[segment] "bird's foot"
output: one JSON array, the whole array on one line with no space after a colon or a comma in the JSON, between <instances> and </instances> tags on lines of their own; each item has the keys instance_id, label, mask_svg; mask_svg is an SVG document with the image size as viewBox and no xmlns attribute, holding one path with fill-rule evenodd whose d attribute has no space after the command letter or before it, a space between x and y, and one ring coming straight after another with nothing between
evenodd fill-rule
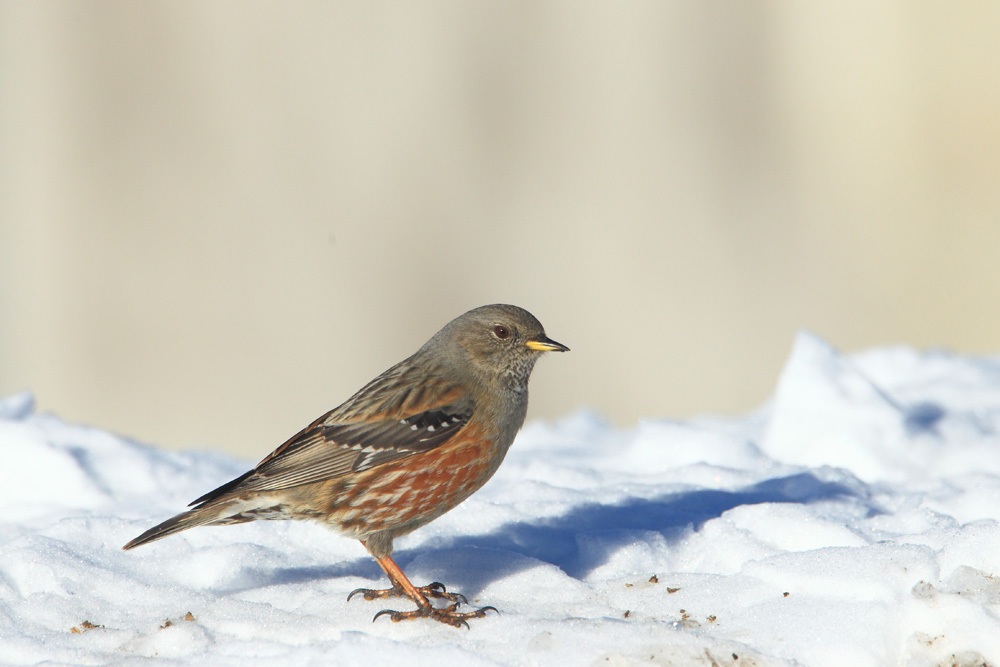
<instances>
[{"instance_id":1,"label":"bird's foot","mask_svg":"<svg viewBox=\"0 0 1000 667\"><path fill-rule=\"evenodd\" d=\"M416 587L417 591L427 598L444 599L452 602L454 607L460 603L467 604L468 602L465 596L459 593L448 593L445 586L439 582L433 582L423 587ZM388 589L376 589L358 588L351 592L347 599L351 600L356 594L360 594L367 600L383 599L393 597L410 597L401 586L396 585Z\"/></svg>"},{"instance_id":2,"label":"bird's foot","mask_svg":"<svg viewBox=\"0 0 1000 667\"><path fill-rule=\"evenodd\" d=\"M445 608L439 609L428 605L419 607L414 611L402 612L391 610L382 610L375 615L373 622L381 616L386 615L394 622L423 618L428 618L455 627L463 627L469 628L468 619L484 617L489 610L499 613L495 607L487 606L468 612L457 612L460 603L456 602Z\"/></svg>"}]
</instances>

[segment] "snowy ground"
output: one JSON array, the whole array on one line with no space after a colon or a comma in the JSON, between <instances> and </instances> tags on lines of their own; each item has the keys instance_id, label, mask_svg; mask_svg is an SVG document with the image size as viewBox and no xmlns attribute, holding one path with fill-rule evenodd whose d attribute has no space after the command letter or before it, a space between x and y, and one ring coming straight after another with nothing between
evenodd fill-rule
<instances>
[{"instance_id":1,"label":"snowy ground","mask_svg":"<svg viewBox=\"0 0 1000 667\"><path fill-rule=\"evenodd\" d=\"M1000 665L1000 358L970 358L893 348L844 357L817 338L801 335L770 405L746 419L648 420L629 430L615 430L590 413L525 427L495 479L458 509L397 543L397 561L417 584L439 579L479 604L501 610L460 630L426 621L395 624L372 616L386 606L405 609L407 604L345 600L352 588L382 586L381 572L358 544L310 523L274 522L195 530L125 553L120 545L251 465L216 453L175 453L139 445L112 434L33 414L29 396L15 396L0 402L0 664L137 664L156 656L161 664L235 665L408 664Z\"/></svg>"}]
</instances>

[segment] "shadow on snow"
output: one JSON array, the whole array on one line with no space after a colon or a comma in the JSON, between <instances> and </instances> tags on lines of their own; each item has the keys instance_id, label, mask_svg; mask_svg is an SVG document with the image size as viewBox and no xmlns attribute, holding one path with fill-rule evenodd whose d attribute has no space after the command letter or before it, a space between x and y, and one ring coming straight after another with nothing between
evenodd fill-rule
<instances>
[{"instance_id":1,"label":"shadow on snow","mask_svg":"<svg viewBox=\"0 0 1000 667\"><path fill-rule=\"evenodd\" d=\"M736 491L698 490L666 494L649 498L635 498L613 505L590 503L578 505L563 516L506 524L487 534L439 538L418 548L397 551L395 557L404 569L412 559L422 554L450 549L489 549L522 555L528 558L505 559L499 565L495 559L485 558L486 563L470 563L471 567L449 567L445 577L450 590L462 591L471 597L494 581L531 566L532 558L555 565L574 578L583 578L607 561L618 550L634 541L637 531L652 531L662 534L669 544L681 539L688 531L700 529L705 523L738 506L766 503L812 503L850 498L863 501L871 516L878 512L858 490L842 483L821 480L810 472L767 480ZM257 586L301 582L331 577L350 576L377 578L382 574L374 561L367 557L326 567L286 568L262 574ZM588 533L587 548L581 552L577 536ZM473 551L461 557L476 558ZM449 556L448 561L455 562L455 556Z\"/></svg>"}]
</instances>

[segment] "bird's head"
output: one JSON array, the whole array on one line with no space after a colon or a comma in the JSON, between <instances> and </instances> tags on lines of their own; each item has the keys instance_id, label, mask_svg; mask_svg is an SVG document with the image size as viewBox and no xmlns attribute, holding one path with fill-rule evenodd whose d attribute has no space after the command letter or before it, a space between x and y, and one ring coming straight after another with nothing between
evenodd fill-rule
<instances>
[{"instance_id":1,"label":"bird's head","mask_svg":"<svg viewBox=\"0 0 1000 667\"><path fill-rule=\"evenodd\" d=\"M530 312L516 306L500 304L479 307L468 312L450 322L427 343L439 348L452 362L464 365L468 364L476 375L491 381L501 380L516 389L524 389L536 361L542 353L550 351L569 351L568 347L552 340L546 336L542 325Z\"/></svg>"}]
</instances>

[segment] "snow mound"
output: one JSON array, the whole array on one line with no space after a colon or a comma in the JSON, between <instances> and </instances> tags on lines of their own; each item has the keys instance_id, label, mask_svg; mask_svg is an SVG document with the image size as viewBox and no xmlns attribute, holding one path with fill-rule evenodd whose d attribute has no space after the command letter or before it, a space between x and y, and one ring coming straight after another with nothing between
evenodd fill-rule
<instances>
[{"instance_id":1,"label":"snow mound","mask_svg":"<svg viewBox=\"0 0 1000 667\"><path fill-rule=\"evenodd\" d=\"M425 621L395 624L372 616L383 607L406 608L406 602L346 601L351 589L384 586L379 569L358 544L311 523L273 522L195 529L128 553L120 545L253 464L213 453L172 453L34 412L30 395L0 400L0 664L138 664L156 656L173 664L264 665L405 663L522 664L883 665L1000 664L1000 360L892 347L845 357L816 336L801 334L768 408L740 419L650 420L621 431L585 411L555 423L531 423L523 430L496 478L459 508L397 543L396 559L416 584L440 580L478 605L492 604L502 612L473 622L468 632Z\"/></svg>"}]
</instances>

